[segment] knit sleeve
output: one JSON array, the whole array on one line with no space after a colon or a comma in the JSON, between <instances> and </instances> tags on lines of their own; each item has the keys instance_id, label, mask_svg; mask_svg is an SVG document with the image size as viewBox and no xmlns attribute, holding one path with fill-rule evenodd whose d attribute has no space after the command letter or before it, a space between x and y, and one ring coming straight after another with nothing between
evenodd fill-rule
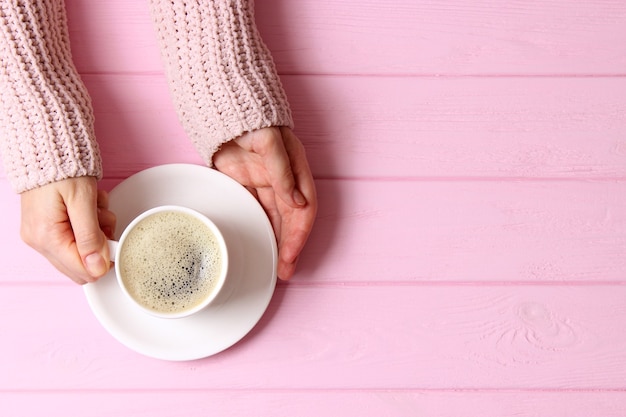
<instances>
[{"instance_id":1,"label":"knit sleeve","mask_svg":"<svg viewBox=\"0 0 626 417\"><path fill-rule=\"evenodd\" d=\"M271 54L261 39L254 20L253 0L150 0L151 9L161 49L171 93L182 125L205 162L211 166L213 154L219 149L221 144L246 132L269 126L292 126L293 122L286 95L280 82Z\"/></svg>"},{"instance_id":2,"label":"knit sleeve","mask_svg":"<svg viewBox=\"0 0 626 417\"><path fill-rule=\"evenodd\" d=\"M93 126L94 119L89 96L72 62L66 18L63 0L8 0L0 2L0 143L6 173L16 191L21 192L63 179L81 176L101 176L101 162Z\"/></svg>"}]
</instances>

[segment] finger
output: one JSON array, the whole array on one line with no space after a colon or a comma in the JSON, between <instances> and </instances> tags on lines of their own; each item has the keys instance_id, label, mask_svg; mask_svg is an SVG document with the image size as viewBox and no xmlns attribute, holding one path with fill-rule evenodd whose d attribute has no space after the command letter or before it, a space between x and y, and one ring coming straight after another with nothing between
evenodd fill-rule
<instances>
[{"instance_id":1,"label":"finger","mask_svg":"<svg viewBox=\"0 0 626 417\"><path fill-rule=\"evenodd\" d=\"M277 269L277 274L278 278L284 281L287 281L291 279L295 273L296 268L297 264L297 259L293 262L289 263L279 258Z\"/></svg>"},{"instance_id":2,"label":"finger","mask_svg":"<svg viewBox=\"0 0 626 417\"><path fill-rule=\"evenodd\" d=\"M287 205L281 201L277 201L276 208L268 210L268 201L270 197L260 193L260 199L271 222L276 235L278 250L278 277L283 280L287 280L291 278L294 273L299 256L304 247L310 233L315 215L315 211L311 205L299 209L295 209Z\"/></svg>"},{"instance_id":3,"label":"finger","mask_svg":"<svg viewBox=\"0 0 626 417\"><path fill-rule=\"evenodd\" d=\"M114 233L116 222L116 217L114 213L109 210L105 209L98 208L98 220L99 226L102 231L108 239L114 239Z\"/></svg>"},{"instance_id":4,"label":"finger","mask_svg":"<svg viewBox=\"0 0 626 417\"><path fill-rule=\"evenodd\" d=\"M305 203L300 205L310 204L314 205L316 211L317 203L316 190L314 180L306 156L305 148L290 128L286 127L281 127L280 129L284 139L285 148L289 156L292 169L296 184L296 188L300 191Z\"/></svg>"},{"instance_id":5,"label":"finger","mask_svg":"<svg viewBox=\"0 0 626 417\"><path fill-rule=\"evenodd\" d=\"M294 275L299 256L299 255L303 249L308 237L308 232L306 233L291 232L289 235L287 230L283 235L283 238L279 247L278 273L278 277L283 280L288 280Z\"/></svg>"},{"instance_id":6,"label":"finger","mask_svg":"<svg viewBox=\"0 0 626 417\"><path fill-rule=\"evenodd\" d=\"M103 190L98 190L97 197L97 208L99 226L100 228L108 239L114 239L114 233L116 222L116 217L114 213L108 210L109 204L109 197L107 192Z\"/></svg>"},{"instance_id":7,"label":"finger","mask_svg":"<svg viewBox=\"0 0 626 417\"><path fill-rule=\"evenodd\" d=\"M281 259L287 263L294 263L304 247L308 239L313 221L309 218L312 216L307 213L300 213L296 216L292 215L295 219L290 219L289 221L283 222L281 231L282 231L279 251ZM295 222L299 220L299 224Z\"/></svg>"},{"instance_id":8,"label":"finger","mask_svg":"<svg viewBox=\"0 0 626 417\"><path fill-rule=\"evenodd\" d=\"M64 264L65 260L60 261L55 258L48 258L50 263L59 271L66 276L79 285L83 285L89 282L93 281L93 278L89 277L85 272L80 262L80 259L76 259L78 262L79 267L75 268L69 268Z\"/></svg>"},{"instance_id":9,"label":"finger","mask_svg":"<svg viewBox=\"0 0 626 417\"><path fill-rule=\"evenodd\" d=\"M280 273L279 277L282 279L289 279L293 274L300 254L304 247L309 236L316 216L317 204L316 200L312 199L305 207L299 208L294 208L279 204L279 209L281 222L279 246L279 267Z\"/></svg>"},{"instance_id":10,"label":"finger","mask_svg":"<svg viewBox=\"0 0 626 417\"><path fill-rule=\"evenodd\" d=\"M77 250L72 231L68 230L68 236L64 237L65 233L50 236L50 240L47 245L42 246L38 249L50 262L54 267L75 282L82 285L86 283L95 281L95 278L91 276L85 268L80 256Z\"/></svg>"},{"instance_id":11,"label":"finger","mask_svg":"<svg viewBox=\"0 0 626 417\"><path fill-rule=\"evenodd\" d=\"M85 189L78 192L76 196L66 201L68 215L70 220L75 239L76 248L85 268L92 278L99 278L109 271L110 265L108 250L105 236L100 227L97 210L97 194L95 186L91 189Z\"/></svg>"},{"instance_id":12,"label":"finger","mask_svg":"<svg viewBox=\"0 0 626 417\"><path fill-rule=\"evenodd\" d=\"M281 214L277 206L276 196L273 189L268 187L257 189L256 194L259 201L269 219L275 234L276 239L279 247L282 239L282 221Z\"/></svg>"},{"instance_id":13,"label":"finger","mask_svg":"<svg viewBox=\"0 0 626 417\"><path fill-rule=\"evenodd\" d=\"M45 256L55 268L79 284L84 284L89 279L93 280L85 269L76 248L74 235L69 223L66 206L60 193L60 189L71 189L68 185L75 180L66 180L26 192L21 194L21 236L25 243Z\"/></svg>"},{"instance_id":14,"label":"finger","mask_svg":"<svg viewBox=\"0 0 626 417\"><path fill-rule=\"evenodd\" d=\"M297 189L290 158L285 147L281 131L276 128L272 128L269 135L267 134L259 135L261 144L256 151L261 157L269 177L268 179L272 187L281 200L293 207L298 207L307 203L299 190Z\"/></svg>"},{"instance_id":15,"label":"finger","mask_svg":"<svg viewBox=\"0 0 626 417\"><path fill-rule=\"evenodd\" d=\"M290 219L289 224L285 226L287 230L285 240L282 246L282 256L285 262L294 264L294 265L308 238L313 226L317 213L318 204L315 183L307 161L306 154L304 147L299 140L291 130L292 129L286 128L281 128L285 141L285 145L291 159L291 163L298 187L302 192L305 197L307 202L306 206L295 210Z\"/></svg>"},{"instance_id":16,"label":"finger","mask_svg":"<svg viewBox=\"0 0 626 417\"><path fill-rule=\"evenodd\" d=\"M37 226L33 229L28 225L24 225L22 229L22 238L27 244L47 258L48 260L55 268L78 284L85 284L89 279L93 280L86 271L76 249L73 236L71 230L63 231L61 226L48 229L42 226Z\"/></svg>"},{"instance_id":17,"label":"finger","mask_svg":"<svg viewBox=\"0 0 626 417\"><path fill-rule=\"evenodd\" d=\"M295 210L284 203L281 203L276 200L276 194L272 188L267 187L258 190L258 198L266 213L269 219L275 234L277 242L278 250L277 276L282 280L288 280L294 275L297 259L292 256L289 248L294 246L289 244L285 248L285 242L289 240L287 225L285 221L288 217L288 212ZM285 255L284 250L288 250L288 255ZM283 207L282 212L279 206Z\"/></svg>"},{"instance_id":18,"label":"finger","mask_svg":"<svg viewBox=\"0 0 626 417\"><path fill-rule=\"evenodd\" d=\"M104 190L99 189L97 193L97 207L100 208L108 209L109 205L109 197L108 193Z\"/></svg>"}]
</instances>

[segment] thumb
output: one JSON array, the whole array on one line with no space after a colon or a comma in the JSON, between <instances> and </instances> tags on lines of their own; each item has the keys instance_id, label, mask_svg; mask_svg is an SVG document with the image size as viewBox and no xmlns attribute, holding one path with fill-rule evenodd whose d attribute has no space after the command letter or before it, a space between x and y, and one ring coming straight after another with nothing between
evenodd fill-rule
<instances>
[{"instance_id":1,"label":"thumb","mask_svg":"<svg viewBox=\"0 0 626 417\"><path fill-rule=\"evenodd\" d=\"M97 191L94 186L93 195L85 196L75 199L70 203L66 201L68 214L74 235L77 250L84 266L89 275L96 279L107 273L110 267L110 260L106 237L100 228L98 220L98 212L96 200Z\"/></svg>"}]
</instances>

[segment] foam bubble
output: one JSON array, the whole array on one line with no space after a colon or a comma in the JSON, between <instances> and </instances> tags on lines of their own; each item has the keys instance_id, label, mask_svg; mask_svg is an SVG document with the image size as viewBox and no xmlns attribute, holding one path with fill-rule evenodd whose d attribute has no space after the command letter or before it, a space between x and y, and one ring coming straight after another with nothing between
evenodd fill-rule
<instances>
[{"instance_id":1,"label":"foam bubble","mask_svg":"<svg viewBox=\"0 0 626 417\"><path fill-rule=\"evenodd\" d=\"M176 313L192 309L201 303L212 291L216 285L223 265L218 241L208 226L198 219L185 213L165 211L148 216L136 225L127 236L120 255L119 266L124 283L131 296L146 308L162 313Z\"/></svg>"}]
</instances>

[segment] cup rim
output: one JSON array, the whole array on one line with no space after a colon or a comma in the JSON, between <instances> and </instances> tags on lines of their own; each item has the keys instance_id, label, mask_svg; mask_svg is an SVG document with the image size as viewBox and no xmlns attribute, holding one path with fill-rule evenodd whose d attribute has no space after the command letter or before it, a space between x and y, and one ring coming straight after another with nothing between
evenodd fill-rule
<instances>
[{"instance_id":1,"label":"cup rim","mask_svg":"<svg viewBox=\"0 0 626 417\"><path fill-rule=\"evenodd\" d=\"M226 242L220 230L214 222L205 215L196 210L184 206L174 205L160 205L144 211L135 217L124 229L118 241L115 256L115 273L118 284L125 296L136 306L145 312L155 317L171 319L188 317L202 310L212 303L221 291L224 285L228 271L228 251ZM120 255L126 239L129 234L138 223L154 214L170 211L177 212L190 215L204 223L211 231L215 237L219 245L222 256L222 267L216 283L210 294L203 301L192 308L177 312L169 313L156 311L145 306L134 298L127 289L123 279L120 267Z\"/></svg>"}]
</instances>

